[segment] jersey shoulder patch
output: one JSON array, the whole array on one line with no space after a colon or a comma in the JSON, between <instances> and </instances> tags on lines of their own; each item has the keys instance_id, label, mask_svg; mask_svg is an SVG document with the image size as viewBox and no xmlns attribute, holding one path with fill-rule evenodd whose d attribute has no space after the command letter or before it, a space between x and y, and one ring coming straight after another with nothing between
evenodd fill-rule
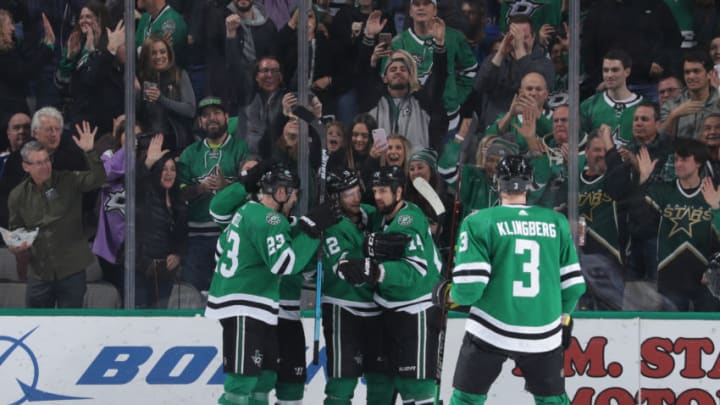
<instances>
[{"instance_id":1,"label":"jersey shoulder patch","mask_svg":"<svg viewBox=\"0 0 720 405\"><path fill-rule=\"evenodd\" d=\"M279 213L273 212L271 213L267 213L265 217L265 221L269 224L273 226L279 225L281 223L281 219Z\"/></svg>"},{"instance_id":2,"label":"jersey shoulder patch","mask_svg":"<svg viewBox=\"0 0 720 405\"><path fill-rule=\"evenodd\" d=\"M402 226L408 226L412 225L413 221L413 217L410 215L403 214L398 216L397 223Z\"/></svg>"}]
</instances>

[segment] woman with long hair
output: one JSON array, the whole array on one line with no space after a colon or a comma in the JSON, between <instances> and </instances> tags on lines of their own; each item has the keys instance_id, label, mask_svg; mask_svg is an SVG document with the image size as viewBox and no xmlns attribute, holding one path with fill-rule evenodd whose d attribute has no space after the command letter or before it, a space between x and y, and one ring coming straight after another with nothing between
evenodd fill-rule
<instances>
[{"instance_id":1,"label":"woman with long hair","mask_svg":"<svg viewBox=\"0 0 720 405\"><path fill-rule=\"evenodd\" d=\"M192 120L195 115L196 107L195 97L189 77L186 71L176 65L175 53L171 44L163 36L151 35L143 44L140 54L138 66L138 80L135 84L138 91L138 116L150 132L165 134L163 148L175 151L180 151L194 141L191 137Z\"/></svg>"},{"instance_id":2,"label":"woman with long hair","mask_svg":"<svg viewBox=\"0 0 720 405\"><path fill-rule=\"evenodd\" d=\"M180 195L179 182L173 157L169 150L162 149L163 135L156 135L151 140L146 153L144 162L138 164L138 206L136 223L138 227L136 270L139 274L136 275L136 308L166 308L174 282L178 279L182 255L187 251L187 211L186 206Z\"/></svg>"},{"instance_id":3,"label":"woman with long hair","mask_svg":"<svg viewBox=\"0 0 720 405\"><path fill-rule=\"evenodd\" d=\"M55 82L64 98L64 113L70 127L85 120L99 127L98 134L104 134L112 130L112 119L123 112L123 65L116 57L124 41L124 26L121 20L113 31L110 26L110 17L106 6L98 0L90 0L81 10L77 25L69 37L55 75Z\"/></svg>"}]
</instances>

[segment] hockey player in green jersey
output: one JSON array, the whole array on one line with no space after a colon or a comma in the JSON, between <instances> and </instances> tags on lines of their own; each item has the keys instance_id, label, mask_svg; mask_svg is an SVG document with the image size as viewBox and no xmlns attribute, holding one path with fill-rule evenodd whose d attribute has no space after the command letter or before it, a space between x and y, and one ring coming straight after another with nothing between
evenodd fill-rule
<instances>
[{"instance_id":1,"label":"hockey player in green jersey","mask_svg":"<svg viewBox=\"0 0 720 405\"><path fill-rule=\"evenodd\" d=\"M621 50L611 50L603 57L602 66L602 73L603 81L601 85L602 91L583 101L580 106L581 130L586 133L599 128L601 124L608 124L613 130L614 143L618 146L623 146L633 139L632 129L634 112L637 105L643 98L629 90L627 86L627 80L631 73L632 61L629 55Z\"/></svg>"},{"instance_id":2,"label":"hockey player in green jersey","mask_svg":"<svg viewBox=\"0 0 720 405\"><path fill-rule=\"evenodd\" d=\"M394 167L383 167L373 174L372 183L379 223L376 229L386 233L397 232L407 235L410 239L401 260L392 260L379 263L374 258L346 259L339 263L337 271L341 278L352 284L367 284L376 288L375 300L383 309L383 328L385 335L385 351L388 355L394 386L405 403L420 405L432 404L434 397L434 373L436 368L440 311L432 305L431 296L432 287L440 280L441 263L439 253L431 237L429 224L420 207L401 199L406 178L401 169Z\"/></svg>"},{"instance_id":3,"label":"hockey player in green jersey","mask_svg":"<svg viewBox=\"0 0 720 405\"><path fill-rule=\"evenodd\" d=\"M323 329L327 351L327 369L328 379L325 390L326 397L323 405L350 405L358 379L364 375L367 385L367 404L390 404L393 393L392 381L387 372L387 360L382 351L382 336L381 309L373 300L374 289L368 284L354 286L339 278L335 272L340 261L346 259L360 259L368 255L376 257L403 257L407 236L399 234L369 234L376 208L361 203L362 192L358 175L347 169L329 172L327 178L327 191L330 199L338 205L342 219L324 232L324 267L333 271L324 271L322 306L323 318Z\"/></svg>"},{"instance_id":4,"label":"hockey player in green jersey","mask_svg":"<svg viewBox=\"0 0 720 405\"><path fill-rule=\"evenodd\" d=\"M519 155L513 155L500 160L495 175L496 186L500 193L502 205L477 212L463 219L457 239L455 265L452 274L452 285L446 280L437 284L433 292L433 301L440 305L472 305L454 376L454 389L450 405L484 404L490 387L501 371L502 365L507 358L512 358L523 373L527 390L531 392L539 405L571 404L565 392L563 370L563 347L569 343L571 323L570 314L586 289L567 220L560 214L545 208L526 205L527 191L533 182L533 174L529 162Z\"/></svg>"},{"instance_id":5,"label":"hockey player in green jersey","mask_svg":"<svg viewBox=\"0 0 720 405\"><path fill-rule=\"evenodd\" d=\"M296 200L297 178L283 165L276 165L262 175L260 182L261 188L256 199L242 205L235 213L217 242L217 264L210 289L205 316L219 319L223 329L223 361L226 377L224 385L225 391L218 403L226 405L267 405L268 393L275 384L278 349L276 328L278 323L280 277L298 272L306 266L319 244L318 238L322 231L335 223L335 216L325 203L299 219L299 226L304 231L291 240L287 216Z\"/></svg>"}]
</instances>

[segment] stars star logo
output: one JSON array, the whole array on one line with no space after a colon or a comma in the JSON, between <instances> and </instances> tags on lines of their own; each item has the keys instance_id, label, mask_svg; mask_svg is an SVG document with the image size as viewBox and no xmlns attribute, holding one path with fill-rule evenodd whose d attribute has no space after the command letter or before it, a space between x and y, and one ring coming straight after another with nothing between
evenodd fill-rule
<instances>
[{"instance_id":1,"label":"stars star logo","mask_svg":"<svg viewBox=\"0 0 720 405\"><path fill-rule=\"evenodd\" d=\"M674 211L674 215L667 217L673 224L673 225L667 237L670 238L679 233L684 232L688 238L693 238L692 226L702 221L702 215L692 215L694 214L689 207L676 207Z\"/></svg>"},{"instance_id":2,"label":"stars star logo","mask_svg":"<svg viewBox=\"0 0 720 405\"><path fill-rule=\"evenodd\" d=\"M545 5L537 1L525 0L519 0L510 5L508 11L507 16L508 18L515 15L524 15L531 16L539 9Z\"/></svg>"}]
</instances>

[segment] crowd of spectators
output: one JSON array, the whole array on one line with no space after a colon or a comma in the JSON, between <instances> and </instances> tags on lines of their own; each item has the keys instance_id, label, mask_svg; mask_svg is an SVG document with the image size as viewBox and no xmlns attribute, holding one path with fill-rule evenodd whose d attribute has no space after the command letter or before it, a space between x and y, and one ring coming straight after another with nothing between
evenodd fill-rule
<instances>
[{"instance_id":1,"label":"crowd of spectators","mask_svg":"<svg viewBox=\"0 0 720 405\"><path fill-rule=\"evenodd\" d=\"M583 222L580 254L589 287L581 309L627 309L630 300L643 310L642 300L622 293L629 283L662 302L662 309L717 311L720 304L705 288L703 273L718 245L720 161L720 6L716 0L582 0L579 54L581 65L580 134L569 134L567 97L569 44L568 0L498 0L314 1L308 14L308 67L298 69L298 10L293 0L137 0L134 21L123 20L123 0L0 0L0 125L7 136L0 139L0 227L40 228L35 244L15 249L18 277L28 283L28 306L79 306L91 246L106 280L122 291L125 202L124 76L126 47L136 50L136 69L137 159L137 307L165 307L174 281L182 280L205 292L212 276L216 240L220 230L207 212L213 194L236 181L247 163L267 158L298 165L299 126L295 106L304 105L325 128L310 128L309 165L315 173L321 162L320 137L327 137L330 167L357 171L367 185L370 174L380 166L400 166L410 181L421 176L434 188L450 213L455 198L460 199L462 216L499 203L492 181L497 160L517 152L531 157L537 178L528 201L565 212L567 189L578 189L578 206ZM424 209L442 252L451 248L452 215L439 216L409 182L405 198ZM579 155L580 184L568 185L568 154ZM135 29L136 44L125 44L125 29ZM309 100L298 100L298 85L310 89ZM579 138L580 150L568 150L569 136ZM373 203L367 191L362 200Z\"/></svg>"}]
</instances>

